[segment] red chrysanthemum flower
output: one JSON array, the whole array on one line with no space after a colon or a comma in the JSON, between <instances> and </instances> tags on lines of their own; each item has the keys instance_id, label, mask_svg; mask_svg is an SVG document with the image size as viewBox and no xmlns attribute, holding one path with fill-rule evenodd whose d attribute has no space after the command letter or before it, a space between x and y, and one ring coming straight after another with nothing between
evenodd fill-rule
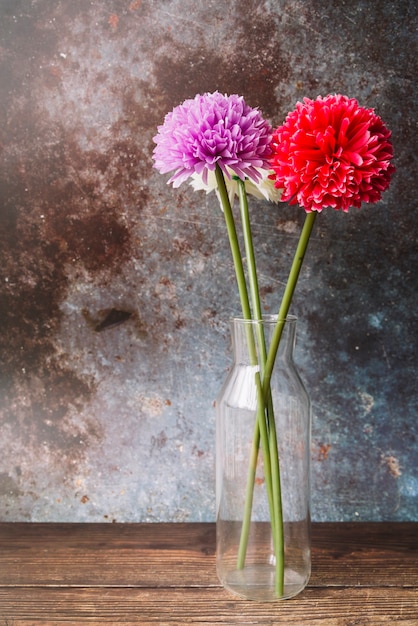
<instances>
[{"instance_id":1,"label":"red chrysanthemum flower","mask_svg":"<svg viewBox=\"0 0 418 626\"><path fill-rule=\"evenodd\" d=\"M294 204L299 203L307 212L320 211L326 207L348 211L350 205L359 208L362 202L377 202L381 197L382 192L388 188L391 176L395 169L391 163L393 149L390 139L391 133L373 110L360 107L357 101L342 95L329 95L323 98L319 96L315 101L305 98L303 103L298 102L295 110L288 115L284 124L273 132L271 166L274 172L275 186L283 189L282 200Z\"/></svg>"}]
</instances>

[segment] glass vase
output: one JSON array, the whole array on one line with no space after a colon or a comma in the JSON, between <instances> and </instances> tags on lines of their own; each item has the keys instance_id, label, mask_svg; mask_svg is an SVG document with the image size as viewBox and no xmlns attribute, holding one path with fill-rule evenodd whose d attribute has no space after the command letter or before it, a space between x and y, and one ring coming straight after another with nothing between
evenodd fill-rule
<instances>
[{"instance_id":1,"label":"glass vase","mask_svg":"<svg viewBox=\"0 0 418 626\"><path fill-rule=\"evenodd\" d=\"M304 589L310 577L310 442L311 414L309 397L295 366L293 358L297 318L289 317L279 324L276 317L267 317L262 322L248 321L236 318L232 322L234 363L217 399L216 496L216 553L218 577L225 588L244 598L261 601L275 601L293 597ZM273 368L266 364L269 347L282 334Z\"/></svg>"}]
</instances>

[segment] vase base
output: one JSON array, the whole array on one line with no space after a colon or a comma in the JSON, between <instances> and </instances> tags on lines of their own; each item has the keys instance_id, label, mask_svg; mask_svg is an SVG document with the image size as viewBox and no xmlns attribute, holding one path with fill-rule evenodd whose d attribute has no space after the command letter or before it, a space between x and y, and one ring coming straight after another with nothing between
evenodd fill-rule
<instances>
[{"instance_id":1,"label":"vase base","mask_svg":"<svg viewBox=\"0 0 418 626\"><path fill-rule=\"evenodd\" d=\"M234 569L233 571L219 573L219 579L223 586L234 594L246 599L265 602L272 602L289 599L295 596L303 590L307 584L309 577L303 576L299 573L293 570L287 568L285 571L285 578L283 594L277 595L275 588L275 569L268 565L261 565L258 564L246 566L243 570Z\"/></svg>"}]
</instances>

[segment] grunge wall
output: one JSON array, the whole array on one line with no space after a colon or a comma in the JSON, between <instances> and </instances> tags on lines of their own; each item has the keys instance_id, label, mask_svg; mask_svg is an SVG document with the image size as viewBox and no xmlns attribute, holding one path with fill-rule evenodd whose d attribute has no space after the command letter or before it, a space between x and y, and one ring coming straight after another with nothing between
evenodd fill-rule
<instances>
[{"instance_id":1,"label":"grunge wall","mask_svg":"<svg viewBox=\"0 0 418 626\"><path fill-rule=\"evenodd\" d=\"M229 319L239 308L223 221L216 197L195 192L186 184L174 191L152 167L152 138L167 111L184 99L209 90L243 94L250 106L259 106L271 123L278 126L300 98L339 92L357 98L362 106L373 107L393 132L397 173L381 203L342 214L328 209L318 218L292 311L299 316L297 361L313 402L312 507L315 520L418 520L417 365L417 183L416 144L417 8L413 1L245 0L71 0L0 0L0 521L210 521L214 519L215 397L230 365ZM251 201L265 311L276 312L303 217L301 209Z\"/></svg>"}]
</instances>

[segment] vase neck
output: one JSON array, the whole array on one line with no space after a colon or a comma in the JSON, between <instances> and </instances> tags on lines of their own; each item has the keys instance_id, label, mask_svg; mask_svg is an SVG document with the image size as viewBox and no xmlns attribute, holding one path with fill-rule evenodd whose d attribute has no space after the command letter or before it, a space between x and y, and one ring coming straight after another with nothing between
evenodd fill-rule
<instances>
[{"instance_id":1,"label":"vase neck","mask_svg":"<svg viewBox=\"0 0 418 626\"><path fill-rule=\"evenodd\" d=\"M263 355L267 353L275 330L277 325L277 317L273 316L266 316L262 321L246 320L239 318L232 319L232 330L234 359L236 364L255 366L263 360ZM297 317L289 316L284 323L281 337L276 359L292 360L294 349Z\"/></svg>"}]
</instances>

